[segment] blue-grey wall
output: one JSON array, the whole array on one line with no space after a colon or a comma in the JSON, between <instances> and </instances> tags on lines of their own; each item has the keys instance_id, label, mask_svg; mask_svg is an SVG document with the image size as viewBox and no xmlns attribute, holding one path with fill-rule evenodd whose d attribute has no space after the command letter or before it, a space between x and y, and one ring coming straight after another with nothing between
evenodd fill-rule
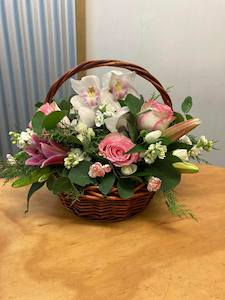
<instances>
[{"instance_id":1,"label":"blue-grey wall","mask_svg":"<svg viewBox=\"0 0 225 300\"><path fill-rule=\"evenodd\" d=\"M52 82L55 80L67 70L76 64L76 21L75 0L0 0L0 153L4 154L12 151L12 147L9 141L8 134L8 130L18 130L26 128L33 112L35 103L43 100ZM58 93L58 97L67 96L71 93L69 84L65 84Z\"/></svg>"}]
</instances>

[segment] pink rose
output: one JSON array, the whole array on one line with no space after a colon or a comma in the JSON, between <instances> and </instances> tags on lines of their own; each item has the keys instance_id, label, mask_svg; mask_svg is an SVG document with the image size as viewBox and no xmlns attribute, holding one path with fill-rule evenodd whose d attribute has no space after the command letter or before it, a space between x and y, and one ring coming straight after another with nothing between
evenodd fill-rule
<instances>
[{"instance_id":1,"label":"pink rose","mask_svg":"<svg viewBox=\"0 0 225 300\"><path fill-rule=\"evenodd\" d=\"M151 176L148 182L147 188L149 192L155 192L159 190L161 186L161 180L159 178L155 177L152 176L152 178Z\"/></svg>"},{"instance_id":2,"label":"pink rose","mask_svg":"<svg viewBox=\"0 0 225 300\"><path fill-rule=\"evenodd\" d=\"M110 165L107 164L103 165L99 162L97 162L95 163L90 166L88 175L92 178L100 177L104 177L106 173L107 173L111 172L111 168Z\"/></svg>"},{"instance_id":3,"label":"pink rose","mask_svg":"<svg viewBox=\"0 0 225 300\"><path fill-rule=\"evenodd\" d=\"M154 100L148 100L148 101L144 103L142 107L140 112L142 112L139 116L137 121L139 129L145 129L149 131L157 130L161 130L162 131L168 127L169 125L175 118L173 114L173 110L167 105L165 104L161 104Z\"/></svg>"},{"instance_id":4,"label":"pink rose","mask_svg":"<svg viewBox=\"0 0 225 300\"><path fill-rule=\"evenodd\" d=\"M131 164L138 161L139 157L138 153L126 154L129 150L133 148L135 145L129 138L117 132L116 132L108 134L104 139L103 139L99 145L99 154L113 163L115 166L120 167Z\"/></svg>"}]
</instances>

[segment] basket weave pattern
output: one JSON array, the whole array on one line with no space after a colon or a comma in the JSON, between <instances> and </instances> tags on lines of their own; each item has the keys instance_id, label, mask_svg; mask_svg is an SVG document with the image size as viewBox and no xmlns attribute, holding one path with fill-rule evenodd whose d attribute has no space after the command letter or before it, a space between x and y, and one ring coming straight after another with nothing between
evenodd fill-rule
<instances>
[{"instance_id":1,"label":"basket weave pattern","mask_svg":"<svg viewBox=\"0 0 225 300\"><path fill-rule=\"evenodd\" d=\"M60 196L60 200L64 206L77 215L88 219L109 222L120 221L128 218L142 211L146 208L154 194L154 192L149 192L144 184L140 184L135 188L134 195L130 198L126 199L120 198L116 187L113 187L110 193L106 196L99 191L98 187L93 185L85 187L83 195L77 200L74 200L68 193L62 193ZM55 94L64 82L79 72L98 67L117 67L124 68L130 71L134 71L138 75L145 79L155 87L161 95L163 102L172 108L172 103L170 97L159 81L145 69L135 64L117 60L92 60L83 63L68 71L55 82L51 86L45 99L45 103L51 103Z\"/></svg>"},{"instance_id":2,"label":"basket weave pattern","mask_svg":"<svg viewBox=\"0 0 225 300\"><path fill-rule=\"evenodd\" d=\"M84 195L80 196L78 200L72 200L69 194L63 193L60 195L60 199L63 205L68 209L77 215L92 220L96 220L108 222L112 222L121 221L126 219L137 214L145 209L154 195L154 192L150 192L147 190L145 185L140 185L136 187L133 197L126 199L121 199L118 193L117 188L113 187L111 191L106 197L98 190L97 186L92 186L85 187Z\"/></svg>"}]
</instances>

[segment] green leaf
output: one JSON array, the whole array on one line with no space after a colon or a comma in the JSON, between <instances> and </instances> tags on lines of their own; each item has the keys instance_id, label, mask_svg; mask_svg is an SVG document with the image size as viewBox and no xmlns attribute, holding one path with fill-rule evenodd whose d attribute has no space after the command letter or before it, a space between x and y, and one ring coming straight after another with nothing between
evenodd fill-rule
<instances>
[{"instance_id":1,"label":"green leaf","mask_svg":"<svg viewBox=\"0 0 225 300\"><path fill-rule=\"evenodd\" d=\"M88 175L89 170L91 163L88 161L82 161L75 167L73 167L70 171L68 176L71 182L78 185L83 186L87 185L93 182L93 181Z\"/></svg>"},{"instance_id":2,"label":"green leaf","mask_svg":"<svg viewBox=\"0 0 225 300\"><path fill-rule=\"evenodd\" d=\"M72 105L71 104L68 100L62 99L58 106L59 106L62 111L70 111Z\"/></svg>"},{"instance_id":3,"label":"green leaf","mask_svg":"<svg viewBox=\"0 0 225 300\"><path fill-rule=\"evenodd\" d=\"M161 137L157 140L160 141L161 141L163 145L166 145L167 146L173 143L173 141L169 138L165 137Z\"/></svg>"},{"instance_id":4,"label":"green leaf","mask_svg":"<svg viewBox=\"0 0 225 300\"><path fill-rule=\"evenodd\" d=\"M120 197L125 199L130 198L133 194L134 182L132 180L128 179L120 179L118 182L117 186Z\"/></svg>"},{"instance_id":5,"label":"green leaf","mask_svg":"<svg viewBox=\"0 0 225 300\"><path fill-rule=\"evenodd\" d=\"M189 150L194 146L185 143L179 142L175 142L167 146L168 151L172 151L178 149L185 149Z\"/></svg>"},{"instance_id":6,"label":"green leaf","mask_svg":"<svg viewBox=\"0 0 225 300\"><path fill-rule=\"evenodd\" d=\"M40 108L44 103L40 101L36 103L35 106L36 108Z\"/></svg>"},{"instance_id":7,"label":"green leaf","mask_svg":"<svg viewBox=\"0 0 225 300\"><path fill-rule=\"evenodd\" d=\"M137 126L136 117L132 115L130 115L128 121L128 129L129 135L132 141L135 142L137 138L138 134Z\"/></svg>"},{"instance_id":8,"label":"green leaf","mask_svg":"<svg viewBox=\"0 0 225 300\"><path fill-rule=\"evenodd\" d=\"M81 145L82 144L80 140L76 137L72 135L66 137L66 142L68 143Z\"/></svg>"},{"instance_id":9,"label":"green leaf","mask_svg":"<svg viewBox=\"0 0 225 300\"><path fill-rule=\"evenodd\" d=\"M59 193L71 191L73 188L73 186L69 179L70 178L64 177L60 177L56 179L53 183L51 187L52 192L55 194L59 194Z\"/></svg>"},{"instance_id":10,"label":"green leaf","mask_svg":"<svg viewBox=\"0 0 225 300\"><path fill-rule=\"evenodd\" d=\"M135 146L127 152L125 153L128 154L140 152L143 152L147 150L148 149L148 145L146 145L142 144L142 145L140 144Z\"/></svg>"},{"instance_id":11,"label":"green leaf","mask_svg":"<svg viewBox=\"0 0 225 300\"><path fill-rule=\"evenodd\" d=\"M182 108L183 113L185 113L185 114L189 112L191 110L192 106L192 99L189 95L188 97L186 97L182 104L181 108Z\"/></svg>"},{"instance_id":12,"label":"green leaf","mask_svg":"<svg viewBox=\"0 0 225 300\"><path fill-rule=\"evenodd\" d=\"M172 189L177 185L179 184L181 176L177 170L172 166L172 162L166 159L162 160L157 160L157 162L152 165L151 165L142 172L135 173L136 176L143 176L147 179L152 176L160 178L162 181L161 187L160 191L167 191Z\"/></svg>"},{"instance_id":13,"label":"green leaf","mask_svg":"<svg viewBox=\"0 0 225 300\"><path fill-rule=\"evenodd\" d=\"M182 114L177 112L174 112L174 116L177 118L172 122L175 123L179 123L184 121L184 118Z\"/></svg>"},{"instance_id":14,"label":"green leaf","mask_svg":"<svg viewBox=\"0 0 225 300\"><path fill-rule=\"evenodd\" d=\"M115 181L115 177L113 173L109 173L105 175L102 180L100 184L99 185L99 190L105 195L107 195L110 191Z\"/></svg>"},{"instance_id":15,"label":"green leaf","mask_svg":"<svg viewBox=\"0 0 225 300\"><path fill-rule=\"evenodd\" d=\"M43 127L47 129L48 130L56 128L57 124L62 120L65 115L66 117L67 111L55 111L51 113L45 117L43 123Z\"/></svg>"},{"instance_id":16,"label":"green leaf","mask_svg":"<svg viewBox=\"0 0 225 300\"><path fill-rule=\"evenodd\" d=\"M20 178L13 182L12 187L16 188L24 186L29 185L35 182L38 182L39 178L43 177L44 175L47 180L47 178L53 171L47 167L48 168L38 169L34 171L29 175L28 176L24 176Z\"/></svg>"},{"instance_id":17,"label":"green leaf","mask_svg":"<svg viewBox=\"0 0 225 300\"><path fill-rule=\"evenodd\" d=\"M142 106L144 102L143 97L140 98L140 99L131 94L128 94L125 99L124 102L128 107L132 115L133 114L135 116L139 113Z\"/></svg>"},{"instance_id":18,"label":"green leaf","mask_svg":"<svg viewBox=\"0 0 225 300\"><path fill-rule=\"evenodd\" d=\"M46 184L47 188L51 191L52 189L52 185L53 187L54 182L56 179L54 175L50 175L47 181L46 180Z\"/></svg>"},{"instance_id":19,"label":"green leaf","mask_svg":"<svg viewBox=\"0 0 225 300\"><path fill-rule=\"evenodd\" d=\"M39 112L36 112L32 119L32 128L37 134L41 134L42 132L43 126L43 122L45 118L45 117L44 113L37 111Z\"/></svg>"},{"instance_id":20,"label":"green leaf","mask_svg":"<svg viewBox=\"0 0 225 300\"><path fill-rule=\"evenodd\" d=\"M42 187L45 183L46 182L36 182L32 184L29 190L27 198L27 207L25 212L26 214L29 210L29 203L30 199L33 194L34 193Z\"/></svg>"},{"instance_id":21,"label":"green leaf","mask_svg":"<svg viewBox=\"0 0 225 300\"><path fill-rule=\"evenodd\" d=\"M194 118L189 114L185 114L186 119L189 120Z\"/></svg>"}]
</instances>

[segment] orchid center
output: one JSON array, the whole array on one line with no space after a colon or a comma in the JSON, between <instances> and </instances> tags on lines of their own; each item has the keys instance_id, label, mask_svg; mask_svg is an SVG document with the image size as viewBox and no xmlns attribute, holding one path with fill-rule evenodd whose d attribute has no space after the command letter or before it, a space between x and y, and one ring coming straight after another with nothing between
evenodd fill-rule
<instances>
[{"instance_id":1,"label":"orchid center","mask_svg":"<svg viewBox=\"0 0 225 300\"><path fill-rule=\"evenodd\" d=\"M112 92L116 99L122 99L126 94L128 90L128 84L120 80L115 80L115 81L112 85Z\"/></svg>"},{"instance_id":2,"label":"orchid center","mask_svg":"<svg viewBox=\"0 0 225 300\"><path fill-rule=\"evenodd\" d=\"M93 86L89 86L91 87L88 87L86 92L84 92L82 96L86 103L89 107L95 107L99 104L100 98L100 93L98 89Z\"/></svg>"}]
</instances>

